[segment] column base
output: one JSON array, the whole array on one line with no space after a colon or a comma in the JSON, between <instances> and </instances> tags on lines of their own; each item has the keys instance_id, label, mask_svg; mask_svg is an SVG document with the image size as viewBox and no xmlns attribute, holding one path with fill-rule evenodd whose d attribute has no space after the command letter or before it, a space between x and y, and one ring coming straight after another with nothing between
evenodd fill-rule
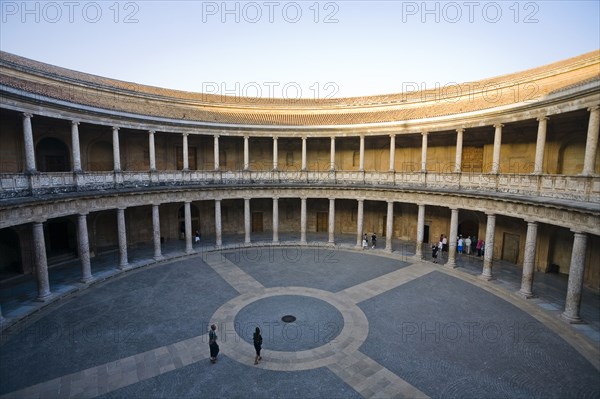
<instances>
[{"instance_id":1,"label":"column base","mask_svg":"<svg viewBox=\"0 0 600 399\"><path fill-rule=\"evenodd\" d=\"M531 292L527 292L520 290L516 292L516 294L525 299L530 299L538 297Z\"/></svg>"},{"instance_id":2,"label":"column base","mask_svg":"<svg viewBox=\"0 0 600 399\"><path fill-rule=\"evenodd\" d=\"M124 263L126 264L119 264L118 269L121 270L126 270L130 268L130 267L128 263Z\"/></svg>"},{"instance_id":3,"label":"column base","mask_svg":"<svg viewBox=\"0 0 600 399\"><path fill-rule=\"evenodd\" d=\"M95 277L94 276L90 276L88 277L82 277L79 281L84 284L88 284L94 281L95 279Z\"/></svg>"},{"instance_id":4,"label":"column base","mask_svg":"<svg viewBox=\"0 0 600 399\"><path fill-rule=\"evenodd\" d=\"M496 279L491 275L486 275L482 274L477 277L480 279L486 281L490 281Z\"/></svg>"},{"instance_id":5,"label":"column base","mask_svg":"<svg viewBox=\"0 0 600 399\"><path fill-rule=\"evenodd\" d=\"M50 292L47 293L37 297L35 301L38 302L46 302L49 300L53 297L53 294Z\"/></svg>"},{"instance_id":6,"label":"column base","mask_svg":"<svg viewBox=\"0 0 600 399\"><path fill-rule=\"evenodd\" d=\"M161 253L161 255L156 255L152 258L156 261L159 261L164 259L164 257Z\"/></svg>"},{"instance_id":7,"label":"column base","mask_svg":"<svg viewBox=\"0 0 600 399\"><path fill-rule=\"evenodd\" d=\"M585 322L578 316L573 316L567 315L564 311L560 316L562 319L566 321L570 324L584 324Z\"/></svg>"},{"instance_id":8,"label":"column base","mask_svg":"<svg viewBox=\"0 0 600 399\"><path fill-rule=\"evenodd\" d=\"M443 264L443 268L444 267L451 269L456 269L457 267L456 263L452 263L448 262L448 263Z\"/></svg>"}]
</instances>

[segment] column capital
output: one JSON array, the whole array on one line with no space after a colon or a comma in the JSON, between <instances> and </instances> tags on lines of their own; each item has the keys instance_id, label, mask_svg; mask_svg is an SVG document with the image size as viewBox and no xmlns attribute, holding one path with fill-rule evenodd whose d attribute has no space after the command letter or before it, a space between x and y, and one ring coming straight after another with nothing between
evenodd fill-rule
<instances>
[{"instance_id":1,"label":"column capital","mask_svg":"<svg viewBox=\"0 0 600 399\"><path fill-rule=\"evenodd\" d=\"M596 111L600 109L600 103L599 105L595 105L587 108L587 111L592 112L592 111Z\"/></svg>"},{"instance_id":2,"label":"column capital","mask_svg":"<svg viewBox=\"0 0 600 399\"><path fill-rule=\"evenodd\" d=\"M421 133L422 136L426 136L430 133L428 131L424 131L422 132Z\"/></svg>"},{"instance_id":3,"label":"column capital","mask_svg":"<svg viewBox=\"0 0 600 399\"><path fill-rule=\"evenodd\" d=\"M78 215L80 217L84 217L88 215L90 213L88 212L79 212Z\"/></svg>"},{"instance_id":4,"label":"column capital","mask_svg":"<svg viewBox=\"0 0 600 399\"><path fill-rule=\"evenodd\" d=\"M278 140L278 136L273 135L272 137L274 141L275 139L275 141Z\"/></svg>"},{"instance_id":5,"label":"column capital","mask_svg":"<svg viewBox=\"0 0 600 399\"><path fill-rule=\"evenodd\" d=\"M496 216L496 214L491 212L485 212L485 214L486 214L488 218L495 218Z\"/></svg>"},{"instance_id":6,"label":"column capital","mask_svg":"<svg viewBox=\"0 0 600 399\"><path fill-rule=\"evenodd\" d=\"M308 137L306 135L302 135L301 138L303 140L307 140Z\"/></svg>"},{"instance_id":7,"label":"column capital","mask_svg":"<svg viewBox=\"0 0 600 399\"><path fill-rule=\"evenodd\" d=\"M71 123L73 125L79 125L80 123L80 121L76 120L72 120Z\"/></svg>"},{"instance_id":8,"label":"column capital","mask_svg":"<svg viewBox=\"0 0 600 399\"><path fill-rule=\"evenodd\" d=\"M550 118L546 115L543 115L538 117L535 119L539 122L544 121L546 121Z\"/></svg>"},{"instance_id":9,"label":"column capital","mask_svg":"<svg viewBox=\"0 0 600 399\"><path fill-rule=\"evenodd\" d=\"M35 218L32 223L32 224L37 225L41 225L47 221L47 219L45 218Z\"/></svg>"},{"instance_id":10,"label":"column capital","mask_svg":"<svg viewBox=\"0 0 600 399\"><path fill-rule=\"evenodd\" d=\"M28 112L24 112L22 115L24 116L22 117L29 118L33 118L34 115L33 114Z\"/></svg>"},{"instance_id":11,"label":"column capital","mask_svg":"<svg viewBox=\"0 0 600 399\"><path fill-rule=\"evenodd\" d=\"M360 198L356 200L359 202L363 202L366 200L364 198Z\"/></svg>"},{"instance_id":12,"label":"column capital","mask_svg":"<svg viewBox=\"0 0 600 399\"><path fill-rule=\"evenodd\" d=\"M279 200L280 197L276 196L274 196L271 198L275 201Z\"/></svg>"},{"instance_id":13,"label":"column capital","mask_svg":"<svg viewBox=\"0 0 600 399\"><path fill-rule=\"evenodd\" d=\"M538 223L538 221L537 220L529 219L524 219L525 222L529 225L537 225Z\"/></svg>"},{"instance_id":14,"label":"column capital","mask_svg":"<svg viewBox=\"0 0 600 399\"><path fill-rule=\"evenodd\" d=\"M457 131L455 132L459 133L463 133L466 129L463 127L461 127L455 130Z\"/></svg>"},{"instance_id":15,"label":"column capital","mask_svg":"<svg viewBox=\"0 0 600 399\"><path fill-rule=\"evenodd\" d=\"M251 197L244 197L242 198L246 201L249 201L253 198Z\"/></svg>"},{"instance_id":16,"label":"column capital","mask_svg":"<svg viewBox=\"0 0 600 399\"><path fill-rule=\"evenodd\" d=\"M189 204L187 203L191 204L192 201L190 200L185 200L183 201L185 204Z\"/></svg>"},{"instance_id":17,"label":"column capital","mask_svg":"<svg viewBox=\"0 0 600 399\"><path fill-rule=\"evenodd\" d=\"M452 211L459 211L460 208L458 207L452 206L448 208Z\"/></svg>"},{"instance_id":18,"label":"column capital","mask_svg":"<svg viewBox=\"0 0 600 399\"><path fill-rule=\"evenodd\" d=\"M220 136L220 134L214 134L213 137L214 139L218 139Z\"/></svg>"},{"instance_id":19,"label":"column capital","mask_svg":"<svg viewBox=\"0 0 600 399\"><path fill-rule=\"evenodd\" d=\"M504 127L504 124L501 123L497 123L492 126L497 129L500 128Z\"/></svg>"},{"instance_id":20,"label":"column capital","mask_svg":"<svg viewBox=\"0 0 600 399\"><path fill-rule=\"evenodd\" d=\"M181 136L185 137L189 136L190 133L185 132L181 134L183 135Z\"/></svg>"},{"instance_id":21,"label":"column capital","mask_svg":"<svg viewBox=\"0 0 600 399\"><path fill-rule=\"evenodd\" d=\"M120 206L116 208L118 209L116 210L120 210L123 211L127 209L127 207Z\"/></svg>"},{"instance_id":22,"label":"column capital","mask_svg":"<svg viewBox=\"0 0 600 399\"><path fill-rule=\"evenodd\" d=\"M587 236L587 232L586 234L585 232L581 230L571 229L571 232L573 232L575 236Z\"/></svg>"},{"instance_id":23,"label":"column capital","mask_svg":"<svg viewBox=\"0 0 600 399\"><path fill-rule=\"evenodd\" d=\"M396 136L396 134L394 133L392 133L390 134L389 135L390 138L395 138Z\"/></svg>"},{"instance_id":24,"label":"column capital","mask_svg":"<svg viewBox=\"0 0 600 399\"><path fill-rule=\"evenodd\" d=\"M300 199L304 201L306 201L308 197L304 196L301 196Z\"/></svg>"},{"instance_id":25,"label":"column capital","mask_svg":"<svg viewBox=\"0 0 600 399\"><path fill-rule=\"evenodd\" d=\"M150 134L154 134L157 132L154 130L148 130L148 133Z\"/></svg>"},{"instance_id":26,"label":"column capital","mask_svg":"<svg viewBox=\"0 0 600 399\"><path fill-rule=\"evenodd\" d=\"M115 131L116 129L116 131L120 130L120 127L116 126L112 126L112 130Z\"/></svg>"},{"instance_id":27,"label":"column capital","mask_svg":"<svg viewBox=\"0 0 600 399\"><path fill-rule=\"evenodd\" d=\"M387 200L386 202L389 204L393 204L396 202L393 200Z\"/></svg>"},{"instance_id":28,"label":"column capital","mask_svg":"<svg viewBox=\"0 0 600 399\"><path fill-rule=\"evenodd\" d=\"M249 140L250 136L249 134L244 134L243 137L245 140Z\"/></svg>"},{"instance_id":29,"label":"column capital","mask_svg":"<svg viewBox=\"0 0 600 399\"><path fill-rule=\"evenodd\" d=\"M151 202L151 205L154 206L159 206L163 203L159 202Z\"/></svg>"}]
</instances>

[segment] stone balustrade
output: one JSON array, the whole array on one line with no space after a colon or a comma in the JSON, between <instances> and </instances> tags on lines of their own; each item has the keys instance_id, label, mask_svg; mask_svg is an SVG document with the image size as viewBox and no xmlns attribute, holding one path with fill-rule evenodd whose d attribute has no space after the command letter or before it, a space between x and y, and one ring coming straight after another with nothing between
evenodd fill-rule
<instances>
[{"instance_id":1,"label":"stone balustrade","mask_svg":"<svg viewBox=\"0 0 600 399\"><path fill-rule=\"evenodd\" d=\"M164 186L209 185L268 184L292 185L297 184L355 186L386 186L403 189L461 192L467 194L503 193L522 197L538 197L586 202L600 205L600 177L586 176L515 174L445 173L349 171L195 171L168 171L146 172L137 171L111 172L85 172L81 173L63 172L26 174L0 173L0 199L18 198L70 192L89 192L125 188L138 188Z\"/></svg>"}]
</instances>

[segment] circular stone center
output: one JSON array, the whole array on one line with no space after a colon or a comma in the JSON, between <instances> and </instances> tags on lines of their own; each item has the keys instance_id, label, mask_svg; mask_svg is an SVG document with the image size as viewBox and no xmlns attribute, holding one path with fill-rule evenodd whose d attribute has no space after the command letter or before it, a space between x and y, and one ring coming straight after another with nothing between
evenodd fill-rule
<instances>
[{"instance_id":1,"label":"circular stone center","mask_svg":"<svg viewBox=\"0 0 600 399\"><path fill-rule=\"evenodd\" d=\"M327 302L317 298L300 295L278 295L256 300L239 310L234 320L234 327L239 336L248 343L253 344L253 335L257 327L259 327L263 340L262 348L277 351L299 351L313 349L334 341L344 327L344 319L340 311Z\"/></svg>"}]
</instances>

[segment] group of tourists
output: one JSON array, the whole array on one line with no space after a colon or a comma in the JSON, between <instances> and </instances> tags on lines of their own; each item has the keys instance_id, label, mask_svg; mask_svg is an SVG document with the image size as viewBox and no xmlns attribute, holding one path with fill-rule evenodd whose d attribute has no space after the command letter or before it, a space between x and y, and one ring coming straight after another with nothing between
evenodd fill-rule
<instances>
[{"instance_id":1,"label":"group of tourists","mask_svg":"<svg viewBox=\"0 0 600 399\"><path fill-rule=\"evenodd\" d=\"M457 254L477 255L479 257L484 256L485 246L485 241L481 239L478 240L475 236L468 236L464 239L462 235L457 236ZM448 238L443 234L441 234L438 243L432 245L432 253L433 263L437 263L438 255L443 256L443 253L448 252Z\"/></svg>"},{"instance_id":2,"label":"group of tourists","mask_svg":"<svg viewBox=\"0 0 600 399\"><path fill-rule=\"evenodd\" d=\"M363 250L369 247L369 240L366 232L364 234L362 242L362 246ZM371 247L373 250L376 246L377 237L375 232L373 232L371 236Z\"/></svg>"}]
</instances>

